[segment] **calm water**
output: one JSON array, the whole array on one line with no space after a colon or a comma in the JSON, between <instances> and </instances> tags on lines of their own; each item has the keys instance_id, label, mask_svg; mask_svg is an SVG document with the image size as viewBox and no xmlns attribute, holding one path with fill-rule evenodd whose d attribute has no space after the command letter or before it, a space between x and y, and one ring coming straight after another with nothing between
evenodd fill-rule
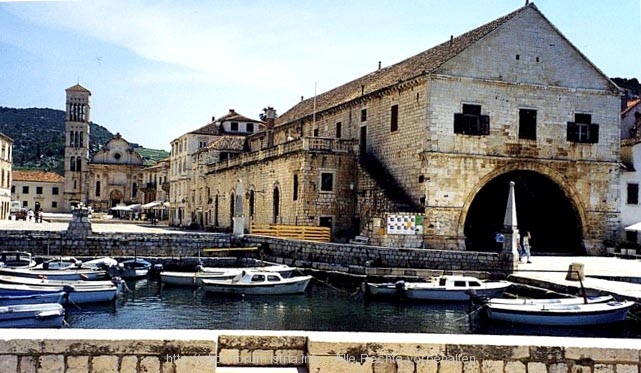
<instances>
[{"instance_id":1,"label":"calm water","mask_svg":"<svg viewBox=\"0 0 641 373\"><path fill-rule=\"evenodd\" d=\"M467 304L439 304L375 301L366 302L360 297L313 282L306 294L287 296L230 296L222 297L182 288L166 288L161 290L158 280L145 279L127 283L131 291L124 294L114 304L95 306L84 305L77 307L71 306L68 311L67 321L70 328L161 329L242 329L267 330L352 331L432 333L541 335L599 337L641 338L641 325L637 322L627 321L621 324L586 328L541 327L488 324L467 316Z\"/></svg>"}]
</instances>

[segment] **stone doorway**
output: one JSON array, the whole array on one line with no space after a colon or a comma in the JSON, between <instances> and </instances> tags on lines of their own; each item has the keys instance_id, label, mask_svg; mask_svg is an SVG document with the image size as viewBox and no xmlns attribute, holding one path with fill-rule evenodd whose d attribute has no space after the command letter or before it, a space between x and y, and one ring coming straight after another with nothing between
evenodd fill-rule
<instances>
[{"instance_id":1,"label":"stone doorway","mask_svg":"<svg viewBox=\"0 0 641 373\"><path fill-rule=\"evenodd\" d=\"M464 228L467 250L480 251L495 251L494 235L496 231L502 229L510 181L514 181L518 226L522 235L529 231L531 235L532 254L563 255L585 255L582 232L581 220L572 200L564 192L559 185L543 174L534 171L518 170L503 174L489 181L476 195L467 212Z\"/></svg>"}]
</instances>

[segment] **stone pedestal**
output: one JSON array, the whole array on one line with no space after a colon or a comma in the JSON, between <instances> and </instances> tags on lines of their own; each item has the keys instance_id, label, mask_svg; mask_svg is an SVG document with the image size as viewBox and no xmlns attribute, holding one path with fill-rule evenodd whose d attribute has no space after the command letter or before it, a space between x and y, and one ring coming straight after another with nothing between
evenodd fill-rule
<instances>
[{"instance_id":1,"label":"stone pedestal","mask_svg":"<svg viewBox=\"0 0 641 373\"><path fill-rule=\"evenodd\" d=\"M569 281L581 281L585 280L584 271L584 264L580 263L572 263L570 265L565 279Z\"/></svg>"},{"instance_id":2,"label":"stone pedestal","mask_svg":"<svg viewBox=\"0 0 641 373\"><path fill-rule=\"evenodd\" d=\"M91 223L89 219L89 210L85 208L80 208L72 211L72 219L66 231L66 235L73 238L85 238L92 232Z\"/></svg>"}]
</instances>

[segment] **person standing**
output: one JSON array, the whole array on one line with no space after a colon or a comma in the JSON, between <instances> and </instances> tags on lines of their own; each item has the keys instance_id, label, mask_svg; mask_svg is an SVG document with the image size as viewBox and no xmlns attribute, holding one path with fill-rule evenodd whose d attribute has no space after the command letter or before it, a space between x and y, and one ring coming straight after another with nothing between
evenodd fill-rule
<instances>
[{"instance_id":1,"label":"person standing","mask_svg":"<svg viewBox=\"0 0 641 373\"><path fill-rule=\"evenodd\" d=\"M29 209L27 213L28 216L28 220L31 221L34 217L34 213L32 209Z\"/></svg>"},{"instance_id":2,"label":"person standing","mask_svg":"<svg viewBox=\"0 0 641 373\"><path fill-rule=\"evenodd\" d=\"M529 231L524 235L523 240L523 247L524 255L526 262L527 263L531 263L530 258L530 247L531 249L530 242L531 236Z\"/></svg>"},{"instance_id":3,"label":"person standing","mask_svg":"<svg viewBox=\"0 0 641 373\"><path fill-rule=\"evenodd\" d=\"M502 251L504 242L504 234L499 231L497 231L495 235L496 249L500 252Z\"/></svg>"}]
</instances>

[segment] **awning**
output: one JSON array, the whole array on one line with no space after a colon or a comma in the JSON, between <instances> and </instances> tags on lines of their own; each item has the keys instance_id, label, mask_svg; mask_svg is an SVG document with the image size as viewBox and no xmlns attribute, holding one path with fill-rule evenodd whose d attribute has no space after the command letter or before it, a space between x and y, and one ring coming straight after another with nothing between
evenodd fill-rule
<instances>
[{"instance_id":1,"label":"awning","mask_svg":"<svg viewBox=\"0 0 641 373\"><path fill-rule=\"evenodd\" d=\"M625 228L626 231L641 231L641 222L639 222L634 224L633 224L626 227Z\"/></svg>"},{"instance_id":2,"label":"awning","mask_svg":"<svg viewBox=\"0 0 641 373\"><path fill-rule=\"evenodd\" d=\"M120 211L132 211L139 210L141 205L139 204L131 204L133 205L123 206L122 205L113 207L112 206L111 210Z\"/></svg>"},{"instance_id":3,"label":"awning","mask_svg":"<svg viewBox=\"0 0 641 373\"><path fill-rule=\"evenodd\" d=\"M141 205L142 209L149 209L163 204L163 201L154 201L149 203Z\"/></svg>"}]
</instances>

